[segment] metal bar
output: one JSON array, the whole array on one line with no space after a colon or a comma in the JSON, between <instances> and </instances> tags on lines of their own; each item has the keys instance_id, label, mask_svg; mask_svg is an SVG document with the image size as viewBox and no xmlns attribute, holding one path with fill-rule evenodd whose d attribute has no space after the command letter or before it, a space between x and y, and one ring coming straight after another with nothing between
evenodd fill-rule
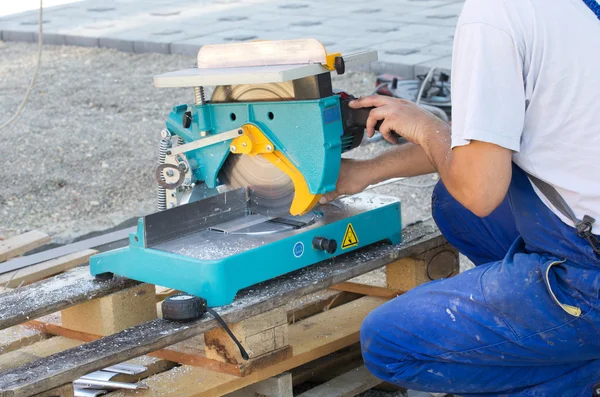
<instances>
[{"instance_id":1,"label":"metal bar","mask_svg":"<svg viewBox=\"0 0 600 397\"><path fill-rule=\"evenodd\" d=\"M214 135L213 135L179 146L174 147L167 152L167 155L171 156L175 156L179 154L184 153L204 147L225 141L233 139L243 134L243 130L241 128L238 128Z\"/></svg>"},{"instance_id":2,"label":"metal bar","mask_svg":"<svg viewBox=\"0 0 600 397\"><path fill-rule=\"evenodd\" d=\"M54 277L14 290L0 294L0 329L4 329L69 307L93 299L105 296L140 283L136 281L117 277L108 281L97 281L91 276L89 266L83 266ZM91 372L100 368L94 368Z\"/></svg>"},{"instance_id":3,"label":"metal bar","mask_svg":"<svg viewBox=\"0 0 600 397\"><path fill-rule=\"evenodd\" d=\"M135 227L123 229L96 237L48 250L35 254L14 259L4 263L0 267L0 274L9 272L66 255L88 249L104 245L128 238L129 234L135 232Z\"/></svg>"},{"instance_id":4,"label":"metal bar","mask_svg":"<svg viewBox=\"0 0 600 397\"><path fill-rule=\"evenodd\" d=\"M270 217L261 215L249 215L241 218L236 219L210 227L209 229L212 230L224 233L230 233L272 220L274 217Z\"/></svg>"},{"instance_id":5,"label":"metal bar","mask_svg":"<svg viewBox=\"0 0 600 397\"><path fill-rule=\"evenodd\" d=\"M147 367L138 365L121 363L116 365L105 368L102 370L105 371L130 375L137 375L147 371Z\"/></svg>"},{"instance_id":6,"label":"metal bar","mask_svg":"<svg viewBox=\"0 0 600 397\"><path fill-rule=\"evenodd\" d=\"M102 371L96 371L89 374L87 374L80 378L80 379L93 380L104 381L108 381L112 379L114 377L118 375L117 373L113 372L109 372L101 370Z\"/></svg>"},{"instance_id":7,"label":"metal bar","mask_svg":"<svg viewBox=\"0 0 600 397\"><path fill-rule=\"evenodd\" d=\"M0 397L27 396L45 391L69 382L86 374L113 364L157 350L193 337L218 326L217 322L208 315L201 319L190 323L178 323L157 319L106 337L0 373ZM403 234L403 243L395 246L383 245L375 245L300 270L264 283L258 288L251 288L240 292L236 300L231 304L220 308L219 312L225 321L229 323L237 322L273 309L300 297L316 292L386 265L399 259L418 255L447 243L432 222L419 224L406 228Z\"/></svg>"},{"instance_id":8,"label":"metal bar","mask_svg":"<svg viewBox=\"0 0 600 397\"><path fill-rule=\"evenodd\" d=\"M74 392L74 397L96 397L100 396L105 395L109 392L105 390L90 389L80 388L75 387Z\"/></svg>"},{"instance_id":9,"label":"metal bar","mask_svg":"<svg viewBox=\"0 0 600 397\"><path fill-rule=\"evenodd\" d=\"M140 383L135 384L131 383L118 382L98 380L89 379L85 379L81 378L74 381L73 380L73 384L81 388L97 388L99 387L103 389L114 390L124 389L127 390L131 390L148 389L147 385Z\"/></svg>"},{"instance_id":10,"label":"metal bar","mask_svg":"<svg viewBox=\"0 0 600 397\"><path fill-rule=\"evenodd\" d=\"M248 192L243 188L228 192L146 216L144 218L145 246L149 248L170 241L190 235L216 225L227 222L245 216L248 208Z\"/></svg>"},{"instance_id":11,"label":"metal bar","mask_svg":"<svg viewBox=\"0 0 600 397\"><path fill-rule=\"evenodd\" d=\"M377 51L371 50L356 53L348 54L342 54L342 57L346 66L347 67L351 66L364 64L376 61L378 60L378 56Z\"/></svg>"}]
</instances>

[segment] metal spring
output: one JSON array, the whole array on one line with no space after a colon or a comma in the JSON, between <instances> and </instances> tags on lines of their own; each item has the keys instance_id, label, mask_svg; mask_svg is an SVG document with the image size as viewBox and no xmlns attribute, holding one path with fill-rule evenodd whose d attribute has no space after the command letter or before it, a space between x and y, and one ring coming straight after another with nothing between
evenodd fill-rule
<instances>
[{"instance_id":1,"label":"metal spring","mask_svg":"<svg viewBox=\"0 0 600 397\"><path fill-rule=\"evenodd\" d=\"M204 88L201 86L197 86L199 87L194 87L195 99L196 105L204 105L206 101L205 100Z\"/></svg>"},{"instance_id":2,"label":"metal spring","mask_svg":"<svg viewBox=\"0 0 600 397\"><path fill-rule=\"evenodd\" d=\"M165 163L166 156L167 152L172 146L170 136L161 138L159 145L159 149L158 164L161 165ZM163 187L159 186L157 188L157 210L162 211L167 209L166 200L166 191ZM164 177L160 177L163 179L164 181Z\"/></svg>"}]
</instances>

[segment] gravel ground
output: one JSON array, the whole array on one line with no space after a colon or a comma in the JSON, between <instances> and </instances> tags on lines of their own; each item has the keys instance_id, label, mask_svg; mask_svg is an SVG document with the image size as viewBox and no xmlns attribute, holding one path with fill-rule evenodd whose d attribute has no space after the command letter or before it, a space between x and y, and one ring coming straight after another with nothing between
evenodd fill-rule
<instances>
[{"instance_id":1,"label":"gravel ground","mask_svg":"<svg viewBox=\"0 0 600 397\"><path fill-rule=\"evenodd\" d=\"M0 155L4 171L3 185L0 191L0 236L6 238L34 228L51 234L55 241L65 241L88 232L112 227L127 219L152 212L155 205L155 184L153 180L159 135L167 115L173 105L193 101L193 92L188 89L156 89L151 81L153 75L194 65L194 57L156 54L133 54L104 49L45 45L39 78L21 117L12 125L0 131ZM34 44L0 42L0 120L7 120L18 106L35 68L36 48ZM390 184L374 191L396 195L402 199L404 222L410 223L428 216L431 188L417 188ZM369 94L373 89L375 76L364 73L348 73L335 79L334 85L357 95ZM386 143L380 142L362 147L352 152L353 157L369 157L386 148ZM432 176L411 179L412 184L432 185Z\"/></svg>"}]
</instances>

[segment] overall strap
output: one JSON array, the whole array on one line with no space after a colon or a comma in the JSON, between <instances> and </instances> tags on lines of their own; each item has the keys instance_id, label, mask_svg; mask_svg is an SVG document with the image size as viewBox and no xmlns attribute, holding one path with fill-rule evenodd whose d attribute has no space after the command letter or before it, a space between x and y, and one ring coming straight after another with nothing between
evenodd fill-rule
<instances>
[{"instance_id":1,"label":"overall strap","mask_svg":"<svg viewBox=\"0 0 600 397\"><path fill-rule=\"evenodd\" d=\"M596 16L600 19L600 4L595 0L583 0L584 3L594 12Z\"/></svg>"},{"instance_id":2,"label":"overall strap","mask_svg":"<svg viewBox=\"0 0 600 397\"><path fill-rule=\"evenodd\" d=\"M573 211L563 198L553 186L528 173L527 174L530 179L538 189L548 200L552 205L566 217L572 221L577 231L578 236L587 240L596 254L600 254L600 242L596 236L592 232L592 227L595 221L591 216L585 215L582 220L578 219Z\"/></svg>"}]
</instances>

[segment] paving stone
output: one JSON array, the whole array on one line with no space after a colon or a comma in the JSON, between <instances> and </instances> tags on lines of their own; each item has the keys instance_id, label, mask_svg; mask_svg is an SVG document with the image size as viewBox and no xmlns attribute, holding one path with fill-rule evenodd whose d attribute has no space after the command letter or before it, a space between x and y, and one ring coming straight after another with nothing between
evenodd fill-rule
<instances>
[{"instance_id":1,"label":"paving stone","mask_svg":"<svg viewBox=\"0 0 600 397\"><path fill-rule=\"evenodd\" d=\"M432 67L436 67L449 74L451 72L452 64L452 56L447 56L445 57L437 58L433 60L424 62L415 66L415 72L421 74L428 71Z\"/></svg>"},{"instance_id":2,"label":"paving stone","mask_svg":"<svg viewBox=\"0 0 600 397\"><path fill-rule=\"evenodd\" d=\"M74 45L88 47L99 47L99 37L78 36L68 35L64 36L66 45Z\"/></svg>"},{"instance_id":3,"label":"paving stone","mask_svg":"<svg viewBox=\"0 0 600 397\"><path fill-rule=\"evenodd\" d=\"M330 50L345 52L373 49L378 50L380 59L374 68L390 70L397 63L407 63L409 69L398 67L405 73L415 70L413 66L426 67L438 63L444 68L450 64L454 27L465 0L379 0L375 2L360 0L346 0L342 2L325 2L321 0L112 0L105 1L84 0L73 3L48 7L44 15L44 43L108 47L131 52L168 52L195 55L200 45L259 39L267 40L301 38L315 38L322 41ZM0 34L4 40L35 41L37 36L37 9L0 17Z\"/></svg>"},{"instance_id":4,"label":"paving stone","mask_svg":"<svg viewBox=\"0 0 600 397\"><path fill-rule=\"evenodd\" d=\"M420 52L416 52L407 54L396 54L385 52L379 54L379 58L382 62L391 63L395 63L413 65L420 64L425 62L432 61L440 57L438 55L426 54Z\"/></svg>"},{"instance_id":5,"label":"paving stone","mask_svg":"<svg viewBox=\"0 0 600 397\"><path fill-rule=\"evenodd\" d=\"M130 40L114 38L104 37L99 37L99 47L110 48L126 52L134 52L134 42Z\"/></svg>"}]
</instances>

